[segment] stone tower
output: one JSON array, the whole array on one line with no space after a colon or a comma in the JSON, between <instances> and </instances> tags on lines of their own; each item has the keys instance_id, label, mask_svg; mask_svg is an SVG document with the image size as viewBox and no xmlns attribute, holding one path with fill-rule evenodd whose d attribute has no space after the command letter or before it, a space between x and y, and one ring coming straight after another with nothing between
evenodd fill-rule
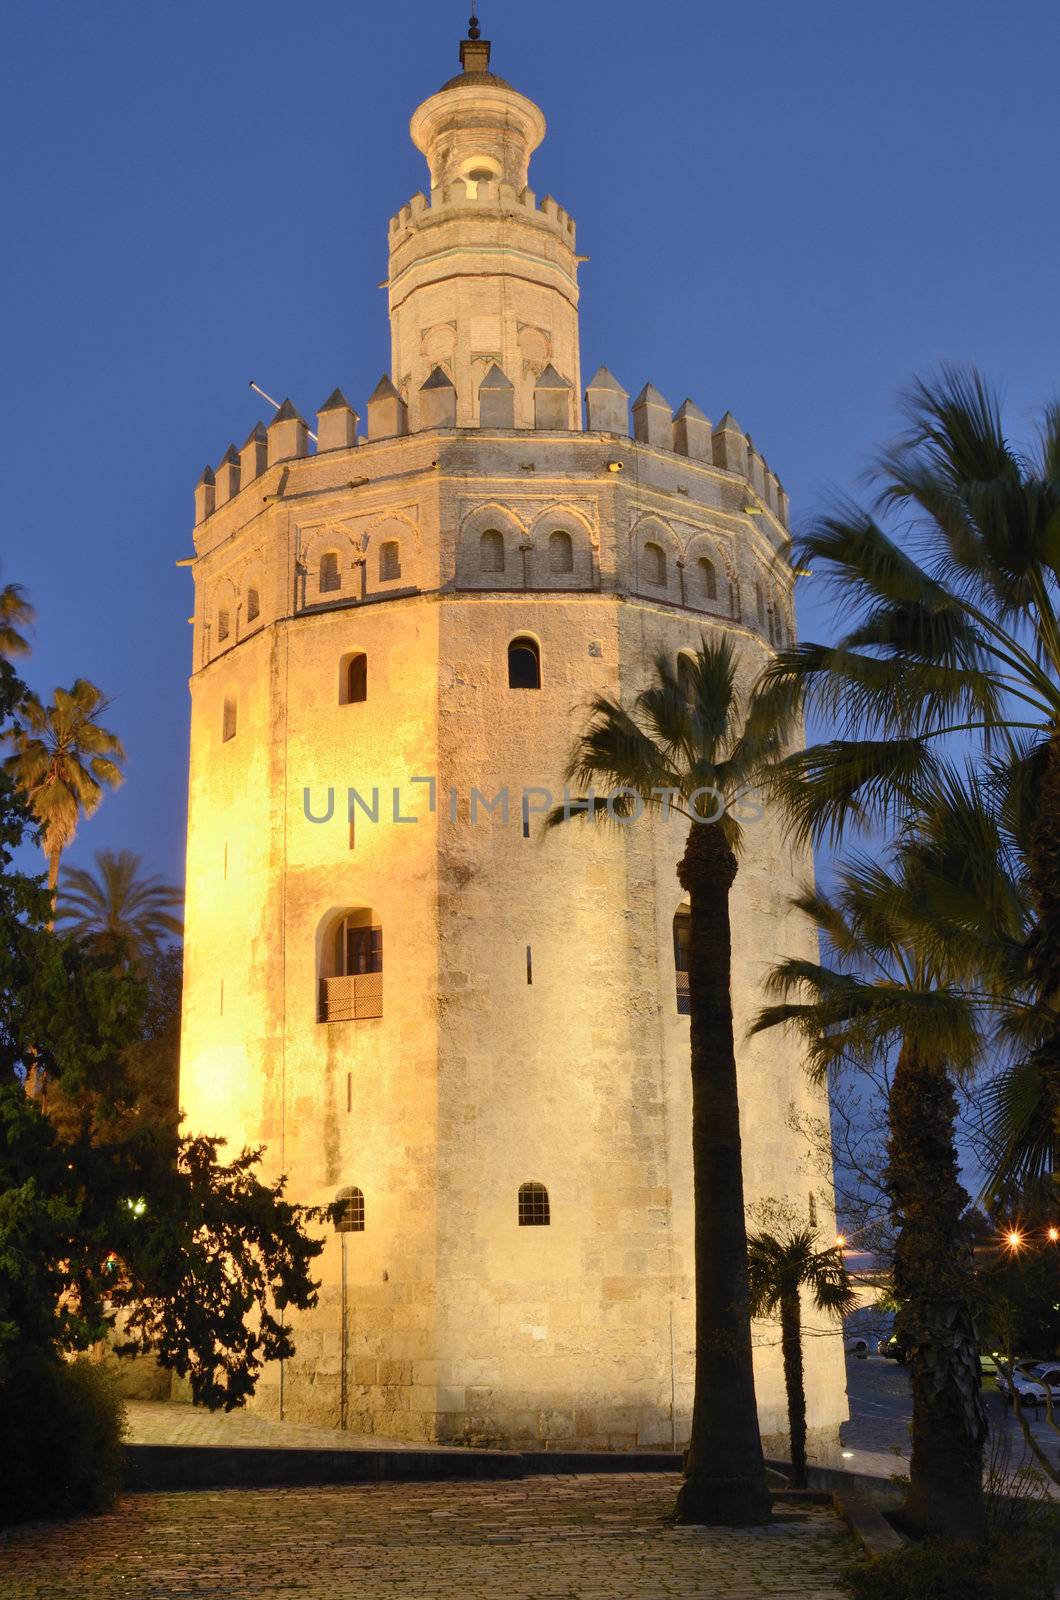
<instances>
[{"instance_id":1,"label":"stone tower","mask_svg":"<svg viewBox=\"0 0 1060 1600\"><path fill-rule=\"evenodd\" d=\"M197 491L182 1097L188 1128L266 1147L269 1170L287 1173L292 1198L343 1206L322 1258L320 1307L297 1323L297 1356L265 1374L255 1404L273 1414L406 1439L604 1447L681 1446L688 1432L693 1366L689 1047L676 822L543 832L540 814L561 791L572 736L593 693L635 694L661 651L674 658L721 631L736 643L747 684L793 625L786 494L730 413L714 426L690 399L676 412L650 383L633 403L606 368L580 388L576 227L564 209L528 188L529 160L546 133L542 111L490 71L490 47L473 29L460 48L463 71L417 109L410 125L432 179L389 223L392 368L367 399L367 431L339 388L317 412L315 435L289 400L201 478ZM830 1176L815 1172L792 1121L825 1112L791 1041L772 1036L739 1047L748 1198L776 1197L833 1227ZM733 899L736 1038L757 1008L765 967L806 942L785 901L807 868L768 819L751 828ZM845 1414L841 1344L836 1336L807 1341L809 1427L824 1444ZM766 1437L784 1433L783 1371L774 1328L757 1330L757 1385Z\"/></svg>"}]
</instances>

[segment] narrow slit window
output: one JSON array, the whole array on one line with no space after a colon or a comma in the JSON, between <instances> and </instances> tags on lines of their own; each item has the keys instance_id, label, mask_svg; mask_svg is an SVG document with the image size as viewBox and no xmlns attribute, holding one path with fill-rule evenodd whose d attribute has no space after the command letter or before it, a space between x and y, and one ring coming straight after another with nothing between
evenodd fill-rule
<instances>
[{"instance_id":1,"label":"narrow slit window","mask_svg":"<svg viewBox=\"0 0 1060 1600\"><path fill-rule=\"evenodd\" d=\"M526 945L526 976L528 985L533 985L533 967L532 946Z\"/></svg>"},{"instance_id":2,"label":"narrow slit window","mask_svg":"<svg viewBox=\"0 0 1060 1600\"><path fill-rule=\"evenodd\" d=\"M237 702L234 694L229 694L224 697L222 723L222 741L227 742L235 737L237 729Z\"/></svg>"},{"instance_id":3,"label":"narrow slit window","mask_svg":"<svg viewBox=\"0 0 1060 1600\"><path fill-rule=\"evenodd\" d=\"M364 703L367 699L367 655L358 651L343 659L340 683L340 703L345 704Z\"/></svg>"},{"instance_id":4,"label":"narrow slit window","mask_svg":"<svg viewBox=\"0 0 1060 1600\"><path fill-rule=\"evenodd\" d=\"M700 581L701 595L703 599L712 601L717 599L717 577L715 565L706 557L699 559L698 566Z\"/></svg>"},{"instance_id":5,"label":"narrow slit window","mask_svg":"<svg viewBox=\"0 0 1060 1600\"><path fill-rule=\"evenodd\" d=\"M521 1185L518 1192L518 1218L519 1226L550 1226L550 1204L547 1188L539 1182L529 1182Z\"/></svg>"},{"instance_id":6,"label":"narrow slit window","mask_svg":"<svg viewBox=\"0 0 1060 1600\"><path fill-rule=\"evenodd\" d=\"M691 707L695 705L697 697L696 676L696 669L693 658L683 653L678 656L677 669L677 678L679 694L687 706Z\"/></svg>"},{"instance_id":7,"label":"narrow slit window","mask_svg":"<svg viewBox=\"0 0 1060 1600\"><path fill-rule=\"evenodd\" d=\"M365 1204L363 1192L356 1186L340 1189L337 1195L334 1208L334 1228L337 1233L365 1232Z\"/></svg>"},{"instance_id":8,"label":"narrow slit window","mask_svg":"<svg viewBox=\"0 0 1060 1600\"><path fill-rule=\"evenodd\" d=\"M687 909L681 907L675 915L673 926L673 935L676 987L677 1011L679 1015L686 1015L690 1013L689 982L690 916Z\"/></svg>"},{"instance_id":9,"label":"narrow slit window","mask_svg":"<svg viewBox=\"0 0 1060 1600\"><path fill-rule=\"evenodd\" d=\"M541 689L540 651L536 641L529 637L523 636L512 640L508 648L508 675L509 689Z\"/></svg>"},{"instance_id":10,"label":"narrow slit window","mask_svg":"<svg viewBox=\"0 0 1060 1600\"><path fill-rule=\"evenodd\" d=\"M260 612L260 604L259 593L257 589L252 587L247 593L246 616L248 623L258 619Z\"/></svg>"},{"instance_id":11,"label":"narrow slit window","mask_svg":"<svg viewBox=\"0 0 1060 1600\"><path fill-rule=\"evenodd\" d=\"M227 640L230 634L230 614L227 608L223 608L218 611L217 630L217 637L219 643Z\"/></svg>"}]
</instances>

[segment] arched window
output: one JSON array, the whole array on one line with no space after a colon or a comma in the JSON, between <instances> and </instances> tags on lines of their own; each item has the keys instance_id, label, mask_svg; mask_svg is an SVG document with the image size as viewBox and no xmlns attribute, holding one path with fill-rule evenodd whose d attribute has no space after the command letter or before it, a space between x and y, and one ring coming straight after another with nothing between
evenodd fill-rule
<instances>
[{"instance_id":1,"label":"arched window","mask_svg":"<svg viewBox=\"0 0 1060 1600\"><path fill-rule=\"evenodd\" d=\"M713 601L717 599L717 576L714 564L707 557L703 557L698 560L697 568L700 580L700 590L702 598Z\"/></svg>"},{"instance_id":2,"label":"arched window","mask_svg":"<svg viewBox=\"0 0 1060 1600\"><path fill-rule=\"evenodd\" d=\"M688 907L680 907L675 915L673 925L673 936L676 982L677 1010L679 1014L686 1015L690 1012L688 970L689 964L690 914Z\"/></svg>"},{"instance_id":3,"label":"arched window","mask_svg":"<svg viewBox=\"0 0 1060 1600\"><path fill-rule=\"evenodd\" d=\"M644 573L646 582L652 586L665 587L667 582L667 564L665 551L661 545L655 542L649 541L644 546Z\"/></svg>"},{"instance_id":4,"label":"arched window","mask_svg":"<svg viewBox=\"0 0 1060 1600\"><path fill-rule=\"evenodd\" d=\"M770 603L767 610L768 626L768 637L771 644L775 646L778 642L779 625L775 606Z\"/></svg>"},{"instance_id":5,"label":"arched window","mask_svg":"<svg viewBox=\"0 0 1060 1600\"><path fill-rule=\"evenodd\" d=\"M363 1191L355 1185L338 1190L333 1211L335 1232L344 1233L365 1231L365 1206Z\"/></svg>"},{"instance_id":6,"label":"arched window","mask_svg":"<svg viewBox=\"0 0 1060 1600\"><path fill-rule=\"evenodd\" d=\"M341 589L341 578L339 566L339 557L337 551L327 551L321 555L319 570L319 589L320 593L334 592Z\"/></svg>"},{"instance_id":7,"label":"arched window","mask_svg":"<svg viewBox=\"0 0 1060 1600\"><path fill-rule=\"evenodd\" d=\"M550 571L554 574L571 574L574 569L573 544L570 534L562 530L558 530L551 533L549 541L549 561Z\"/></svg>"},{"instance_id":8,"label":"arched window","mask_svg":"<svg viewBox=\"0 0 1060 1600\"><path fill-rule=\"evenodd\" d=\"M509 687L513 689L541 689L540 655L539 648L535 640L527 636L521 636L512 640L508 648L508 677Z\"/></svg>"},{"instance_id":9,"label":"arched window","mask_svg":"<svg viewBox=\"0 0 1060 1600\"><path fill-rule=\"evenodd\" d=\"M383 946L382 928L374 923L371 908L362 908L340 915L325 931L321 942L318 1008L318 1021L330 1023L382 1018Z\"/></svg>"},{"instance_id":10,"label":"arched window","mask_svg":"<svg viewBox=\"0 0 1060 1600\"><path fill-rule=\"evenodd\" d=\"M356 652L342 658L340 677L340 704L353 704L366 702L367 696L367 655L363 652Z\"/></svg>"},{"instance_id":11,"label":"arched window","mask_svg":"<svg viewBox=\"0 0 1060 1600\"><path fill-rule=\"evenodd\" d=\"M547 1188L539 1182L528 1182L521 1185L518 1192L518 1222L520 1226L550 1226L550 1206Z\"/></svg>"},{"instance_id":12,"label":"arched window","mask_svg":"<svg viewBox=\"0 0 1060 1600\"><path fill-rule=\"evenodd\" d=\"M487 530L480 537L480 571L490 573L499 573L505 571L505 544L503 534L497 530Z\"/></svg>"},{"instance_id":13,"label":"arched window","mask_svg":"<svg viewBox=\"0 0 1060 1600\"><path fill-rule=\"evenodd\" d=\"M248 623L257 619L260 612L260 604L259 593L256 587L252 587L247 590L246 613L246 619Z\"/></svg>"},{"instance_id":14,"label":"arched window","mask_svg":"<svg viewBox=\"0 0 1060 1600\"><path fill-rule=\"evenodd\" d=\"M218 610L217 619L217 638L219 643L223 642L228 639L230 632L230 614L228 608L222 608Z\"/></svg>"},{"instance_id":15,"label":"arched window","mask_svg":"<svg viewBox=\"0 0 1060 1600\"><path fill-rule=\"evenodd\" d=\"M400 548L397 540L387 540L381 544L379 551L379 581L390 581L401 578Z\"/></svg>"},{"instance_id":16,"label":"arched window","mask_svg":"<svg viewBox=\"0 0 1060 1600\"><path fill-rule=\"evenodd\" d=\"M237 701L234 693L229 693L224 696L222 727L222 741L227 742L235 737L237 729Z\"/></svg>"}]
</instances>

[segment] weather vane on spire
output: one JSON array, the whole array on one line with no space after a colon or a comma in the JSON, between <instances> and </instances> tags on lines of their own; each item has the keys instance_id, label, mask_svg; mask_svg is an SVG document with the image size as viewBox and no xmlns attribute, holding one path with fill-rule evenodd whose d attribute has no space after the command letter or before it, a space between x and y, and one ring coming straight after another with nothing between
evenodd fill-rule
<instances>
[{"instance_id":1,"label":"weather vane on spire","mask_svg":"<svg viewBox=\"0 0 1060 1600\"><path fill-rule=\"evenodd\" d=\"M477 0L472 0L468 37L472 40L478 40L480 37L480 28L477 16Z\"/></svg>"}]
</instances>

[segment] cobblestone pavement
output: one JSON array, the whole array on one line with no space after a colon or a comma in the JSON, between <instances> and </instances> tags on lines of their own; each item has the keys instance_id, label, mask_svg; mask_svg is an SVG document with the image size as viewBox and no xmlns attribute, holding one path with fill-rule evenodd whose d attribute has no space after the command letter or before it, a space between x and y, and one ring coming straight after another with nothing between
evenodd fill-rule
<instances>
[{"instance_id":1,"label":"cobblestone pavement","mask_svg":"<svg viewBox=\"0 0 1060 1600\"><path fill-rule=\"evenodd\" d=\"M188 1404L159 1401L127 1401L127 1442L131 1444L239 1447L350 1449L420 1449L425 1447L376 1435L361 1435L330 1428L274 1420L241 1410L230 1413L208 1411ZM434 1449L451 1447L429 1446Z\"/></svg>"},{"instance_id":2,"label":"cobblestone pavement","mask_svg":"<svg viewBox=\"0 0 1060 1600\"><path fill-rule=\"evenodd\" d=\"M673 1505L678 1478L656 1474L541 1478L510 1483L379 1485L313 1489L249 1490L130 1496L110 1515L74 1523L18 1529L0 1541L0 1600L175 1600L208 1595L242 1600L555 1600L836 1600L845 1595L836 1575L853 1554L853 1544L829 1508L779 1509L777 1522L759 1530L671 1529L662 1520Z\"/></svg>"}]
</instances>

